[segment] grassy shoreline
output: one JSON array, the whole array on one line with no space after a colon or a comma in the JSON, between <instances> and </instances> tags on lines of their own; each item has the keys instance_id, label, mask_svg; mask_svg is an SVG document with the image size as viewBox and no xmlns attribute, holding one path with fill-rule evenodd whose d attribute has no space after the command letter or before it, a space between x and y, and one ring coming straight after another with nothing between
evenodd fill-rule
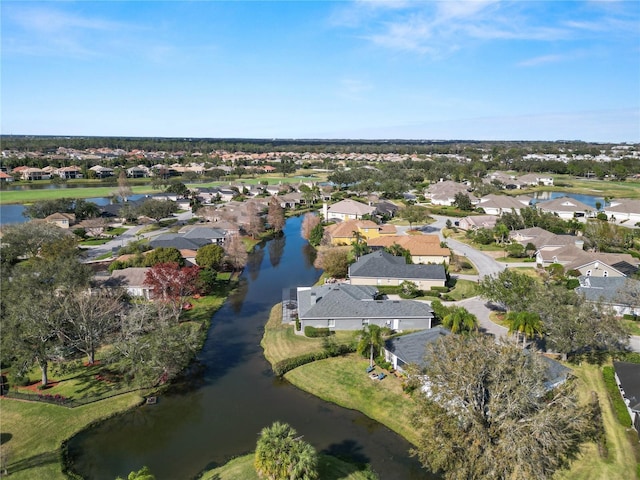
<instances>
[{"instance_id":1,"label":"grassy shoreline","mask_svg":"<svg viewBox=\"0 0 640 480\"><path fill-rule=\"evenodd\" d=\"M373 382L364 371L369 362L354 353L343 357L336 357L318 361L293 369L284 377L295 386L326 401L361 412L398 433L414 445L418 437L409 420L415 400L402 390L402 381L391 374L381 382ZM569 470L557 473L554 478L564 480L593 480L597 479L618 480L629 480L638 477L640 452L627 430L616 422L602 376L601 365L569 365L576 377L578 401L587 402L593 390L597 393L602 411L608 454L602 459L594 442L586 442L578 459L573 462ZM305 339L292 334L293 326L282 325L279 317L281 305L277 305L272 309L261 344L265 351L265 357L274 366L274 360L292 357L299 354Z\"/></svg>"},{"instance_id":2,"label":"grassy shoreline","mask_svg":"<svg viewBox=\"0 0 640 480\"><path fill-rule=\"evenodd\" d=\"M144 403L144 396L152 392L146 388L138 391L125 393L79 407L72 408L36 401L25 401L9 398L0 397L2 443L2 453L7 456L6 464L11 477L20 480L32 480L36 479L53 480L69 478L63 471L66 458L64 458L64 446L71 438L98 423L137 407ZM225 291L226 295L205 297L191 300L195 308L185 313L185 321L202 324L201 349L204 342L213 314L220 308L235 285L231 283ZM65 392L65 396L73 396L68 387L62 383L46 392L54 394L56 388Z\"/></svg>"}]
</instances>

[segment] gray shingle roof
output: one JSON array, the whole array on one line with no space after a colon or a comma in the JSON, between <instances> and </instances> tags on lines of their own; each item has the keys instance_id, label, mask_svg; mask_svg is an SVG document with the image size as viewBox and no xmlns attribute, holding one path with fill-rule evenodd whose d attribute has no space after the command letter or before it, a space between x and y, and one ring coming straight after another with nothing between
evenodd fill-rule
<instances>
[{"instance_id":1,"label":"gray shingle roof","mask_svg":"<svg viewBox=\"0 0 640 480\"><path fill-rule=\"evenodd\" d=\"M449 330L439 326L411 334L397 337L385 341L385 349L392 353L405 363L409 363L416 364L421 367L426 366L425 356L427 345L432 343L452 333Z\"/></svg>"},{"instance_id":2,"label":"gray shingle roof","mask_svg":"<svg viewBox=\"0 0 640 480\"><path fill-rule=\"evenodd\" d=\"M626 277L593 277L579 276L580 286L575 289L577 293L583 295L586 300L595 302L602 301L610 303L615 301L620 291L624 288L626 283L635 281Z\"/></svg>"},{"instance_id":3,"label":"gray shingle roof","mask_svg":"<svg viewBox=\"0 0 640 480\"><path fill-rule=\"evenodd\" d=\"M329 284L323 286L307 288L298 288L298 311L301 319L315 319L366 318L429 318L433 316L432 309L428 304L411 300L376 300L377 288L369 286L360 286L345 284Z\"/></svg>"},{"instance_id":4,"label":"gray shingle roof","mask_svg":"<svg viewBox=\"0 0 640 480\"><path fill-rule=\"evenodd\" d=\"M362 256L359 260L350 266L349 273L350 277L364 277L387 278L408 279L406 278L437 280L446 280L446 273L443 265L427 264L406 264L404 257L394 256L382 250L381 250Z\"/></svg>"},{"instance_id":5,"label":"gray shingle roof","mask_svg":"<svg viewBox=\"0 0 640 480\"><path fill-rule=\"evenodd\" d=\"M629 406L632 410L640 412L640 364L636 364L627 362L613 362L614 368L622 387L624 391L624 396L629 402Z\"/></svg>"}]
</instances>

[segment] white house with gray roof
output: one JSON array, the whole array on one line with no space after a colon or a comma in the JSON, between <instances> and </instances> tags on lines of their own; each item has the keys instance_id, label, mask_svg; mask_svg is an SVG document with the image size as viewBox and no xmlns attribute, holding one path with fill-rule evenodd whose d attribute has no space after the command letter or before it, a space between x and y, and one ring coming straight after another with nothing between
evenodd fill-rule
<instances>
[{"instance_id":1,"label":"white house with gray roof","mask_svg":"<svg viewBox=\"0 0 640 480\"><path fill-rule=\"evenodd\" d=\"M615 311L617 315L640 315L640 281L624 277L607 277L579 276L580 285L574 290L588 302L598 303L602 303L609 306Z\"/></svg>"},{"instance_id":2,"label":"white house with gray roof","mask_svg":"<svg viewBox=\"0 0 640 480\"><path fill-rule=\"evenodd\" d=\"M633 427L640 437L640 364L625 362L613 362L615 373L615 377L623 400L628 410L631 417Z\"/></svg>"},{"instance_id":3,"label":"white house with gray roof","mask_svg":"<svg viewBox=\"0 0 640 480\"><path fill-rule=\"evenodd\" d=\"M433 311L427 303L410 300L382 300L377 289L371 286L363 286L343 284L327 284L315 287L297 287L297 296L298 314L302 329L307 326L319 328L327 327L333 330L360 330L365 326L373 324L383 327L388 327L396 331L426 329L430 328L433 317Z\"/></svg>"},{"instance_id":4,"label":"white house with gray roof","mask_svg":"<svg viewBox=\"0 0 640 480\"><path fill-rule=\"evenodd\" d=\"M416 284L419 289L428 291L432 287L444 287L446 282L446 274L443 264L407 264L404 256L394 256L382 250L379 250L363 256L349 267L349 277L351 285L397 286L406 281L410 281Z\"/></svg>"}]
</instances>

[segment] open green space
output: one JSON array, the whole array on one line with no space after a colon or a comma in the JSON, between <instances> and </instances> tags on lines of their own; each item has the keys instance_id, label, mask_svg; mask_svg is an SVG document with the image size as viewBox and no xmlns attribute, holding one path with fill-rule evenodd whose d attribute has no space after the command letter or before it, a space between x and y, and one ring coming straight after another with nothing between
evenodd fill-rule
<instances>
[{"instance_id":1,"label":"open green space","mask_svg":"<svg viewBox=\"0 0 640 480\"><path fill-rule=\"evenodd\" d=\"M149 394L148 390L131 391L131 385L121 380L120 375L112 374L108 366L99 364L85 366L83 358L60 364L53 364L50 369L51 386L41 391L32 387L9 387L23 394L60 396L82 402L104 397L104 399L73 408L37 401L27 401L4 397L0 399L0 430L2 434L2 454L6 459L7 468L12 478L30 480L50 480L67 478L62 472L60 447L64 441L96 422L137 406L143 402L143 396ZM213 314L223 303L234 282L229 283L229 274L216 287L214 295L191 299L194 308L183 313L184 327L189 328L196 324L207 326ZM35 383L39 377L39 370L35 369L28 376ZM103 358L100 351L96 359Z\"/></svg>"},{"instance_id":2,"label":"open green space","mask_svg":"<svg viewBox=\"0 0 640 480\"><path fill-rule=\"evenodd\" d=\"M258 480L259 478L253 465L254 459L254 454L252 453L234 459L223 466L208 471L199 476L200 480ZM328 455L319 455L319 478L323 480L370 480L373 478L365 471L363 472L360 467L353 464Z\"/></svg>"},{"instance_id":3,"label":"open green space","mask_svg":"<svg viewBox=\"0 0 640 480\"><path fill-rule=\"evenodd\" d=\"M261 344L263 346L265 358L273 365L282 360L298 356L303 354L322 350L323 346L323 338L309 338L295 333L293 326L282 323L282 305L281 303L274 306L271 311ZM347 343L354 339L354 332L343 331L339 331L332 337L339 343Z\"/></svg>"},{"instance_id":4,"label":"open green space","mask_svg":"<svg viewBox=\"0 0 640 480\"><path fill-rule=\"evenodd\" d=\"M104 187L93 187L66 189L67 188L55 189L48 189L0 191L0 204L15 204L22 203L26 204L38 201L66 198L83 198L106 197L112 196L117 190L117 186L108 186ZM149 194L158 191L153 189L149 184L144 186L131 186L132 194Z\"/></svg>"},{"instance_id":5,"label":"open green space","mask_svg":"<svg viewBox=\"0 0 640 480\"><path fill-rule=\"evenodd\" d=\"M475 281L458 279L460 280L456 280L455 285L448 294L453 300L458 301L473 297L477 295L476 290L477 283Z\"/></svg>"},{"instance_id":6,"label":"open green space","mask_svg":"<svg viewBox=\"0 0 640 480\"><path fill-rule=\"evenodd\" d=\"M575 177L568 175L553 175L555 184L553 187L541 186L530 189L511 191L513 195L528 194L537 191L556 191L612 198L629 198L636 199L640 198L640 181L628 179L624 181L620 181L589 179Z\"/></svg>"},{"instance_id":7,"label":"open green space","mask_svg":"<svg viewBox=\"0 0 640 480\"><path fill-rule=\"evenodd\" d=\"M288 372L284 377L299 388L325 400L360 412L392 429L412 443L416 443L417 435L409 420L413 412L415 400L402 390L403 380L391 374L381 381L374 381L366 374L367 360L356 354L350 354L345 356L329 358L304 365ZM635 431L626 429L616 421L601 373L601 367L584 363L580 365L569 365L576 377L577 386L576 393L578 402L588 403L593 391L597 393L602 412L607 450L606 457L601 457L595 442L586 442L578 459L572 463L570 470L558 474L553 478L587 480L627 480L637 478L640 455L637 438ZM275 325L274 320L280 309L275 309L266 328L262 343L267 358L273 365L275 359L289 358L304 353L304 347L313 345L304 339L294 335L292 326Z\"/></svg>"},{"instance_id":8,"label":"open green space","mask_svg":"<svg viewBox=\"0 0 640 480\"><path fill-rule=\"evenodd\" d=\"M6 457L6 466L11 478L18 480L52 480L68 478L62 473L60 459L60 447L62 442L93 423L112 416L141 404L143 398L139 393L133 392L75 408L70 408L39 402L28 402L4 398L0 399L0 407L2 412L1 429L3 440L2 450Z\"/></svg>"}]
</instances>

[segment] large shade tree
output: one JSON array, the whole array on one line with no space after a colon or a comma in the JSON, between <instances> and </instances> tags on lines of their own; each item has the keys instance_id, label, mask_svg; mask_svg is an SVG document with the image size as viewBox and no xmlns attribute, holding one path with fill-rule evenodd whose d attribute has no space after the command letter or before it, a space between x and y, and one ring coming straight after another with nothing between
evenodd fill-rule
<instances>
[{"instance_id":1,"label":"large shade tree","mask_svg":"<svg viewBox=\"0 0 640 480\"><path fill-rule=\"evenodd\" d=\"M412 420L420 436L415 451L422 464L431 471L440 473L447 480L499 479L522 480L551 478L556 471L566 468L579 452L580 445L593 432L594 424L590 407L578 403L573 395L573 384L565 384L549 392L545 386L545 366L536 355L525 352L514 345L496 341L490 337L476 335L468 336L450 335L428 347L426 376L429 395L418 397L419 405Z\"/></svg>"}]
</instances>

